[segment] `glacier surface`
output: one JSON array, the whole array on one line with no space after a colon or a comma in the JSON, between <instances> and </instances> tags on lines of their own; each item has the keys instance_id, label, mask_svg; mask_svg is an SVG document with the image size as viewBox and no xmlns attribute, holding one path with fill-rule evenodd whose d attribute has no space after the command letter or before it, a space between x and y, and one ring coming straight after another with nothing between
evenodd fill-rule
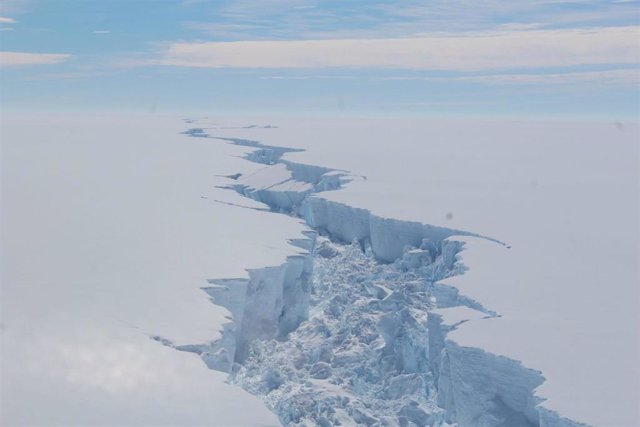
<instances>
[{"instance_id":1,"label":"glacier surface","mask_svg":"<svg viewBox=\"0 0 640 427\"><path fill-rule=\"evenodd\" d=\"M458 426L635 426L639 415L638 259L638 126L570 123L434 122L403 120L277 120L277 125L247 126L247 120L190 119L185 121L149 119L100 118L43 118L41 128L30 129L28 116L8 125L11 144L3 144L3 195L12 208L3 207L3 244L11 249L9 257L3 253L3 390L2 423L149 424L273 425L277 419L240 388L223 384L224 378L261 398L284 425ZM38 414L29 410L30 395L40 402ZM213 371L199 369L195 352ZM40 222L37 212L47 212L48 223ZM253 123L273 123L274 119L255 119Z\"/></svg>"}]
</instances>

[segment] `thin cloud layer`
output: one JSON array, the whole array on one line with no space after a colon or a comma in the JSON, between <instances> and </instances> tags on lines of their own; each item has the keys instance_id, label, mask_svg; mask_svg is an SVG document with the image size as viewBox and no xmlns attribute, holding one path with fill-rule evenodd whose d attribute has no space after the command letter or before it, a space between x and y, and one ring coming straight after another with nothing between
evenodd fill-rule
<instances>
[{"instance_id":1,"label":"thin cloud layer","mask_svg":"<svg viewBox=\"0 0 640 427\"><path fill-rule=\"evenodd\" d=\"M505 73L473 75L427 76L405 75L399 75L379 77L368 77L372 81L418 81L448 83L463 82L479 83L487 85L515 85L519 86L534 85L564 85L581 84L615 86L621 86L640 85L640 67L631 68L557 73ZM260 79L267 80L362 80L362 78L355 75L310 75L271 75L259 77Z\"/></svg>"},{"instance_id":2,"label":"thin cloud layer","mask_svg":"<svg viewBox=\"0 0 640 427\"><path fill-rule=\"evenodd\" d=\"M597 0L535 0L506 2L502 0L351 0L346 2L305 0L235 0L200 2L193 8L202 11L197 19L187 23L188 27L202 32L213 40L222 41L261 40L306 40L380 38L391 38L417 36L426 31L435 32L487 31L510 25L519 29L547 29L601 27L637 25L637 1L620 3Z\"/></svg>"},{"instance_id":3,"label":"thin cloud layer","mask_svg":"<svg viewBox=\"0 0 640 427\"><path fill-rule=\"evenodd\" d=\"M2 51L0 54L0 67L21 66L36 65L57 64L66 61L72 55L66 54L33 53L17 52L12 52Z\"/></svg>"},{"instance_id":4,"label":"thin cloud layer","mask_svg":"<svg viewBox=\"0 0 640 427\"><path fill-rule=\"evenodd\" d=\"M608 64L635 64L640 62L640 27L630 26L587 29L571 29L442 34L392 39L358 39L324 40L175 43L170 44L158 64L187 67L234 68L380 68L470 71L527 68L567 67L572 66Z\"/></svg>"},{"instance_id":5,"label":"thin cloud layer","mask_svg":"<svg viewBox=\"0 0 640 427\"><path fill-rule=\"evenodd\" d=\"M14 19L7 17L0 16L0 24L11 24L16 23L15 19Z\"/></svg>"},{"instance_id":6,"label":"thin cloud layer","mask_svg":"<svg viewBox=\"0 0 640 427\"><path fill-rule=\"evenodd\" d=\"M640 70L636 69L623 69L619 70L589 71L569 73L549 74L502 74L486 76L480 76L458 77L455 80L497 85L547 85L554 84L559 85L580 84L618 85L623 86L640 84Z\"/></svg>"}]
</instances>

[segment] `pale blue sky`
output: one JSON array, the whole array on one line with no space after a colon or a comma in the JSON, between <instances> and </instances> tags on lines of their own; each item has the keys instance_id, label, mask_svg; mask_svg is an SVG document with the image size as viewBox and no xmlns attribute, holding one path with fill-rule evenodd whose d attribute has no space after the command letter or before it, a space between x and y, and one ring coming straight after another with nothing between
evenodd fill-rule
<instances>
[{"instance_id":1,"label":"pale blue sky","mask_svg":"<svg viewBox=\"0 0 640 427\"><path fill-rule=\"evenodd\" d=\"M513 1L493 0L278 0L4 0L0 1L1 101L3 110L64 111L115 111L218 114L403 115L629 120L637 119L639 109L640 1L550 0Z\"/></svg>"}]
</instances>

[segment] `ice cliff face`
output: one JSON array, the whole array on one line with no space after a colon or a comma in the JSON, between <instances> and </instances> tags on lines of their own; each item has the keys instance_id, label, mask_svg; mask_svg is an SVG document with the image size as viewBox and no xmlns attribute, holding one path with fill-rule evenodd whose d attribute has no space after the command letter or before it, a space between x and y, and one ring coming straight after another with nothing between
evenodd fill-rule
<instances>
[{"instance_id":1,"label":"ice cliff face","mask_svg":"<svg viewBox=\"0 0 640 427\"><path fill-rule=\"evenodd\" d=\"M358 177L345 172L283 160L283 154L298 150L263 145L255 141L217 138L233 144L256 148L244 158L265 166L250 176L232 175L227 188L266 204L274 211L302 218L310 227L304 238L290 242L301 250L281 265L248 271L249 279L214 279L205 289L214 303L225 307L232 313L219 341L205 344L182 346L176 348L198 353L210 368L230 373L230 381L263 398L268 406L279 415L282 424L289 426L367 425L372 426L576 426L580 425L540 407L534 389L544 381L543 375L512 360L472 348L461 347L447 338L447 333L474 317L491 317L499 315L438 281L465 271L456 256L464 245L451 236L471 233L418 223L378 217L367 211L324 199L321 192L335 190ZM216 138L195 127L184 133L194 137Z\"/></svg>"}]
</instances>

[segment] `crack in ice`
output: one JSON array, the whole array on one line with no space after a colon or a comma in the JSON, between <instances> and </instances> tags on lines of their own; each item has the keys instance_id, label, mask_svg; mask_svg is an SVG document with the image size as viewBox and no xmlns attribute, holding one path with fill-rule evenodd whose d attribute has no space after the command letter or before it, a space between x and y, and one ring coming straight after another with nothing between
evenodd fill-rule
<instances>
[{"instance_id":1,"label":"crack in ice","mask_svg":"<svg viewBox=\"0 0 640 427\"><path fill-rule=\"evenodd\" d=\"M457 256L464 244L452 236L474 236L505 245L495 239L463 231L413 222L377 217L369 211L320 198L319 192L338 190L353 179L367 179L344 171L283 160L285 154L305 150L265 145L253 140L212 136L203 128L192 128L182 133L194 137L214 139L256 149L244 155L246 160L266 166L246 176L239 173L226 176L232 183L223 187L269 206L269 210L304 219L312 230L305 232L305 238L289 240L304 251L290 257L281 265L248 271L249 279L213 279L205 289L215 303L232 312L219 340L211 343L177 346L157 336L153 339L179 350L198 353L210 368L230 373L230 381L263 398L286 426L366 425L371 426L444 426L452 424L479 426L578 426L539 406L533 390L545 379L539 372L526 368L519 362L478 349L461 347L446 339L446 334L467 320L446 324L439 309L466 307L486 319L500 315L438 280L465 272Z\"/></svg>"}]
</instances>

